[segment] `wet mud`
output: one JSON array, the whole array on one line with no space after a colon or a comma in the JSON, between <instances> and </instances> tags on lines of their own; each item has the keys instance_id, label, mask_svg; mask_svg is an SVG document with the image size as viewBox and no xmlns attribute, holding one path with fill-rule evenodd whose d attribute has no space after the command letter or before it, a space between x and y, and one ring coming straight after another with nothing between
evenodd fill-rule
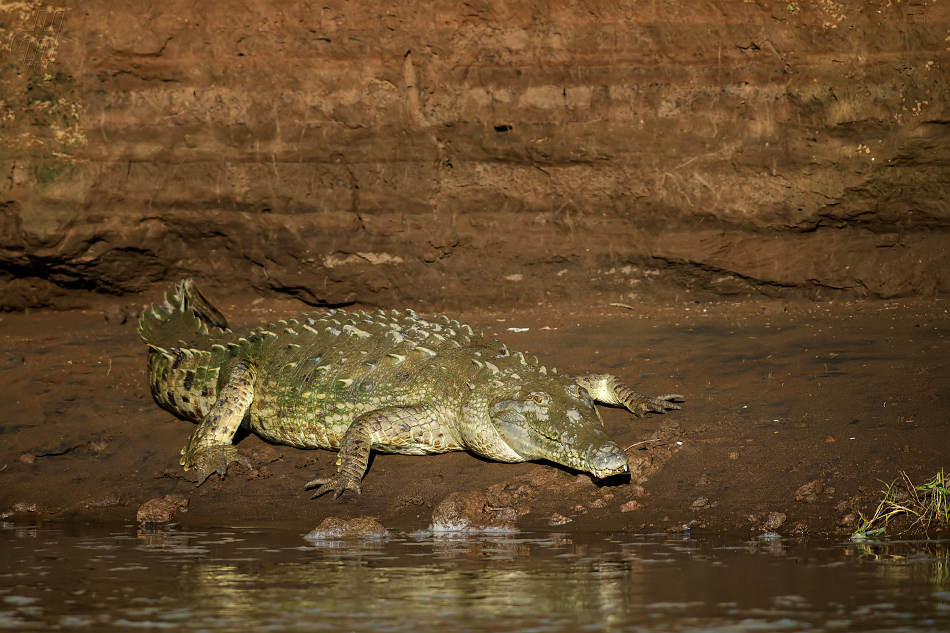
<instances>
[{"instance_id":1,"label":"wet mud","mask_svg":"<svg viewBox=\"0 0 950 633\"><path fill-rule=\"evenodd\" d=\"M460 517L480 525L520 529L657 531L676 530L793 534L848 534L857 513L874 509L883 485L903 472L918 482L949 466L950 321L945 300L897 302L820 303L810 302L679 303L663 305L547 306L501 314L483 310L451 315L562 371L615 373L643 393L685 393L683 409L640 419L618 408L601 408L609 432L629 453L632 475L600 480L547 463L499 464L461 453L421 457L375 454L363 483L363 494L312 500L303 483L335 468L336 453L271 445L250 434L235 441L255 467L233 466L226 479L213 475L201 488L178 465L180 451L194 426L156 407L145 380L145 348L134 329L137 306L104 303L94 311L9 313L0 318L0 481L0 510L10 521L76 518L110 522L173 521L186 526L274 526L310 531L328 518L375 517L385 528L411 531L429 528L437 508L446 522L446 501L452 494ZM272 321L309 309L299 302L234 298L218 304L234 327Z\"/></svg>"}]
</instances>

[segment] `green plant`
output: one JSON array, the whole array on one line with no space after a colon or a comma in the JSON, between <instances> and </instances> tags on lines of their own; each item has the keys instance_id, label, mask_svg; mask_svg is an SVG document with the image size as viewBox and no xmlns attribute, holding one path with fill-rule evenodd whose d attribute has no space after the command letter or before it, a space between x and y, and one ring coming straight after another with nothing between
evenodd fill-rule
<instances>
[{"instance_id":1,"label":"green plant","mask_svg":"<svg viewBox=\"0 0 950 633\"><path fill-rule=\"evenodd\" d=\"M885 485L882 498L872 515L868 518L859 512L859 526L851 535L852 541L863 541L872 536L886 535L888 521L902 515L913 519L908 531L919 525L925 532L935 525L942 527L950 526L950 490L948 490L948 478L942 468L933 478L920 485L914 485L907 474L902 471L899 478Z\"/></svg>"}]
</instances>

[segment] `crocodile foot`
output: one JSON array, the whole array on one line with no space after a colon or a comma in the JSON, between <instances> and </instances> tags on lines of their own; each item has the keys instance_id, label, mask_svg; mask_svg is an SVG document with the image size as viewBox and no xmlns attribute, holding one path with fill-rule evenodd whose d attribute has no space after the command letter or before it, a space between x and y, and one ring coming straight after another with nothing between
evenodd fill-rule
<instances>
[{"instance_id":1,"label":"crocodile foot","mask_svg":"<svg viewBox=\"0 0 950 633\"><path fill-rule=\"evenodd\" d=\"M252 462L233 445L217 445L198 448L190 456L189 463L183 464L186 470L195 469L198 476L197 486L202 485L209 476L216 472L223 478L226 474L230 464L236 462L249 469L253 469Z\"/></svg>"},{"instance_id":2,"label":"crocodile foot","mask_svg":"<svg viewBox=\"0 0 950 633\"><path fill-rule=\"evenodd\" d=\"M631 391L629 397L625 398L621 395L621 399L626 408L639 417L644 417L647 412L665 413L667 409L681 409L681 406L671 401L674 400L683 400L684 396L677 394L668 394L652 397L645 396Z\"/></svg>"},{"instance_id":3,"label":"crocodile foot","mask_svg":"<svg viewBox=\"0 0 950 633\"><path fill-rule=\"evenodd\" d=\"M341 472L338 473L329 477L320 477L312 480L305 485L305 490L309 490L315 487L319 486L312 498L316 498L330 491L334 491L334 498L338 498L347 488L361 495L360 479L358 477L348 476Z\"/></svg>"},{"instance_id":4,"label":"crocodile foot","mask_svg":"<svg viewBox=\"0 0 950 633\"><path fill-rule=\"evenodd\" d=\"M574 381L586 390L594 401L614 405L623 406L639 417L644 417L647 412L665 413L666 409L678 409L682 407L671 401L685 399L681 394L667 394L654 397L644 396L627 386L616 376L609 374L595 374L574 377Z\"/></svg>"}]
</instances>

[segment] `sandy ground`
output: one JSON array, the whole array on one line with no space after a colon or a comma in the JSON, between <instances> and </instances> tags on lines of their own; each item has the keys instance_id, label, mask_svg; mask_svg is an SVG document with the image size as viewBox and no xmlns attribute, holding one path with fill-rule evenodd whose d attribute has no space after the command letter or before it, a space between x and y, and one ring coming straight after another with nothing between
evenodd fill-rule
<instances>
[{"instance_id":1,"label":"sandy ground","mask_svg":"<svg viewBox=\"0 0 950 633\"><path fill-rule=\"evenodd\" d=\"M11 520L80 519L132 522L144 501L174 494L189 505L175 520L185 525L280 526L309 531L327 517L375 516L389 528L412 530L428 527L434 508L453 491L485 491L489 503L514 509L517 527L586 531L611 530L703 529L728 532L849 533L842 521L850 512L875 506L882 486L903 471L919 482L950 466L950 319L947 300L926 302L800 303L680 303L673 305L540 306L527 312L451 314L562 371L614 372L644 393L686 394L682 410L640 419L619 409L601 409L610 433L629 452L635 475L599 480L546 463L498 464L462 453L423 457L375 455L363 483L363 494L312 500L303 483L334 468L335 454L270 445L249 434L236 441L256 466L252 472L236 465L224 480L215 475L198 489L178 464L179 452L193 427L154 405L145 382L145 351L125 306L103 302L101 310L10 313L0 316L0 483L0 510ZM217 302L234 328L275 320L308 309L300 303L234 300Z\"/></svg>"}]
</instances>

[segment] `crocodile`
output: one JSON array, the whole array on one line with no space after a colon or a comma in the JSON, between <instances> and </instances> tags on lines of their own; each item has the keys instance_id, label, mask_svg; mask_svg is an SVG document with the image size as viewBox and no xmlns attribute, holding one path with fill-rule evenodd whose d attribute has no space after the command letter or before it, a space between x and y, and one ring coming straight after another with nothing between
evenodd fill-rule
<instances>
[{"instance_id":1,"label":"crocodile","mask_svg":"<svg viewBox=\"0 0 950 633\"><path fill-rule=\"evenodd\" d=\"M204 297L192 280L185 279L141 315L138 330L148 347L148 382L157 405L198 425L181 452L180 465L197 472L199 486L215 471L224 478L231 463L251 463L231 442L242 425L268 442L300 448L320 448L338 451L336 473L306 483L314 498L331 491L336 498L347 489L359 494L371 452L420 455L464 450L501 463L546 460L602 478L628 472L626 452L608 436L594 402L624 407L638 416L679 408L680 394L643 397L609 373L566 376L446 316L427 321L412 311L349 312L339 309L307 313L262 327L231 331L224 316Z\"/></svg>"}]
</instances>

